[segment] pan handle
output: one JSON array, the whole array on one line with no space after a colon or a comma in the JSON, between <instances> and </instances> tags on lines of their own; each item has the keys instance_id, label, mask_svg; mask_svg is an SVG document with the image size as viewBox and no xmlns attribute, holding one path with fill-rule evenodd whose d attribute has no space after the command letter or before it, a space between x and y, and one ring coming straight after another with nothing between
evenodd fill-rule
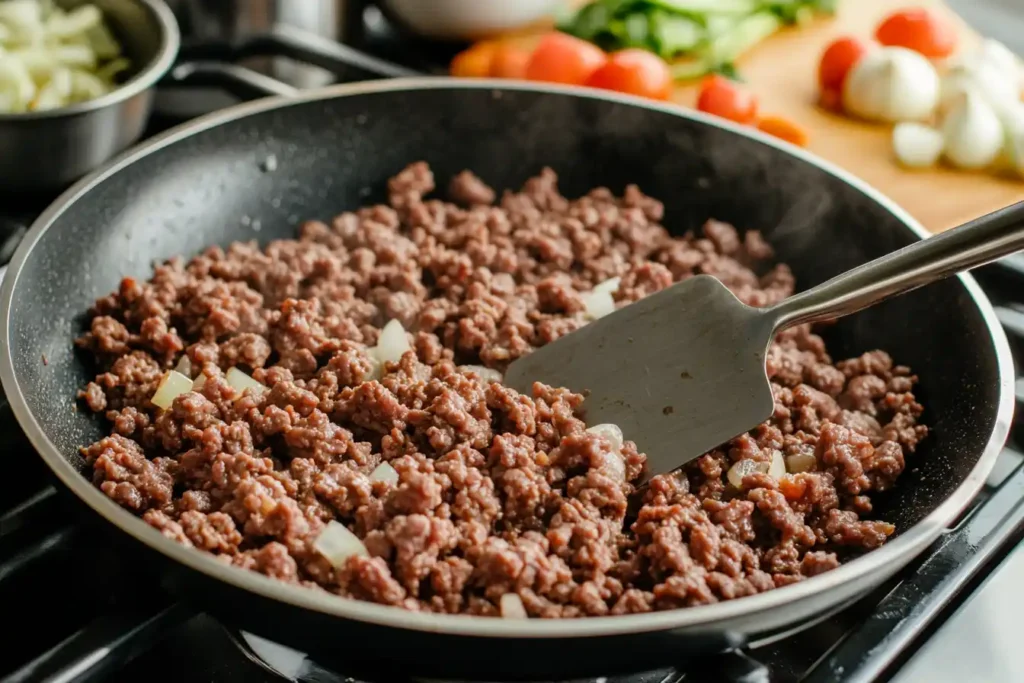
<instances>
[{"instance_id":1,"label":"pan handle","mask_svg":"<svg viewBox=\"0 0 1024 683\"><path fill-rule=\"evenodd\" d=\"M250 69L229 62L211 61L192 61L179 64L171 70L164 80L166 84L178 87L219 87L244 100L250 100L270 96L295 97L300 93L299 89L283 82Z\"/></svg>"}]
</instances>

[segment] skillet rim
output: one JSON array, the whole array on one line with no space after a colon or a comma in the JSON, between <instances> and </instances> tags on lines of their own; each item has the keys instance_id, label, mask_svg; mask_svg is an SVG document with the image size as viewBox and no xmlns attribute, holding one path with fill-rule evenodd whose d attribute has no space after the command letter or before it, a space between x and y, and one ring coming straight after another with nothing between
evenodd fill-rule
<instances>
[{"instance_id":1,"label":"skillet rim","mask_svg":"<svg viewBox=\"0 0 1024 683\"><path fill-rule=\"evenodd\" d=\"M0 289L0 380L16 418L41 458L67 488L103 518L148 547L194 571L265 598L336 617L388 627L447 635L491 638L556 639L596 637L693 628L776 610L791 602L803 601L833 588L882 572L906 554L915 555L935 540L980 491L1006 441L1012 419L1014 372L1009 342L986 295L968 273L957 275L985 322L996 357L999 377L999 398L992 432L975 466L954 492L920 521L888 543L830 571L801 582L737 600L651 613L568 620L510 620L487 617L412 612L401 608L348 599L277 581L245 569L228 565L167 538L100 492L64 458L34 417L20 388L9 344L12 300L21 271L43 234L94 187L144 157L198 133L254 115L301 104L372 93L444 89L459 90L522 91L606 101L670 114L756 141L812 165L846 183L883 208L921 240L931 235L919 222L875 188L842 169L802 149L757 131L690 109L606 91L578 87L489 79L459 79L444 77L395 78L329 86L290 97L270 97L220 110L177 126L129 150L70 187L35 220L11 260Z\"/></svg>"}]
</instances>

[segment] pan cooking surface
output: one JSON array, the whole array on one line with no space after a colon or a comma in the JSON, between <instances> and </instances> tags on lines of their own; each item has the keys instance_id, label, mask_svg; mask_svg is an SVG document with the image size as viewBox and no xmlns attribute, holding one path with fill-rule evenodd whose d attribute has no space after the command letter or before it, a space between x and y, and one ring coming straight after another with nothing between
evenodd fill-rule
<instances>
[{"instance_id":1,"label":"pan cooking surface","mask_svg":"<svg viewBox=\"0 0 1024 683\"><path fill-rule=\"evenodd\" d=\"M709 215L762 232L807 286L915 238L884 204L864 196L861 190L767 144L656 108L629 106L606 97L573 97L513 88L497 92L464 86L430 87L398 93L390 83L351 97L315 99L282 107L254 107L249 115L156 146L107 178L96 179L70 209L51 213L15 262L17 278L4 283L8 301L9 365L4 386L10 391L15 367L22 419L30 410L46 440L77 469L82 464L74 451L99 437L100 424L72 408L69 398L95 371L70 351L67 341L82 330L82 313L95 297L115 288L122 274L146 278L149 262L175 253L196 254L205 244L289 236L305 216L327 217L377 199L388 175L412 159L428 159L440 178L473 167L495 187L517 186L544 164L563 170L562 187L568 196L602 184L620 193L631 180L666 203L665 223L676 234L699 227ZM877 500L874 514L905 532L888 546L814 582L778 591L787 608L750 621L746 612L771 603L767 594L708 609L682 610L669 621L649 616L636 629L716 620L722 626L761 630L819 609L885 576L866 577L867 566L896 570L903 552L920 547L968 497L988 442L1000 428L1003 381L986 308L975 303L974 290L955 279L917 292L839 323L825 338L835 358L856 356L871 348L885 348L922 378L921 400L933 430L898 486ZM315 604L295 593L271 588L179 553L73 483L76 491L105 516L189 567L296 605L416 628L426 626L414 615L398 618L347 603ZM544 631L546 624L495 624L494 629ZM564 635L596 628L573 622ZM416 112L401 120L387 114L398 110ZM267 172L265 159L275 156L278 168ZM226 610L229 592L213 600ZM960 488L959 502L943 505ZM493 627L473 625L479 634ZM462 144L451 145L453 130ZM71 241L82 249L61 248Z\"/></svg>"}]
</instances>

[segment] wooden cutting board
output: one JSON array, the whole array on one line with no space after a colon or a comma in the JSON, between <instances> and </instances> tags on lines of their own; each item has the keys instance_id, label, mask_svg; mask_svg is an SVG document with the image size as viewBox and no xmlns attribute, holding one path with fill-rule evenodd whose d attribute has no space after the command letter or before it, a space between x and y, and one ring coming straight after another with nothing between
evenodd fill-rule
<instances>
[{"instance_id":1,"label":"wooden cutting board","mask_svg":"<svg viewBox=\"0 0 1024 683\"><path fill-rule=\"evenodd\" d=\"M891 130L889 126L865 123L827 112L817 107L817 66L821 53L830 41L843 34L854 34L869 40L880 20L894 10L907 6L929 7L944 14L954 22L961 37L962 47L970 47L981 39L941 0L841 0L836 17L804 27L787 29L773 36L744 55L738 65L747 86L759 96L762 113L783 115L809 130L811 151L853 173L888 195L933 232L940 232L994 210L1024 199L1024 180L946 168L910 171L897 165L891 152ZM686 105L694 105L699 87L698 82L677 86L674 100ZM527 41L536 36L535 29L518 35ZM583 5L586 0L571 0Z\"/></svg>"},{"instance_id":2,"label":"wooden cutting board","mask_svg":"<svg viewBox=\"0 0 1024 683\"><path fill-rule=\"evenodd\" d=\"M818 59L827 44L842 33L870 37L881 18L905 4L888 0L843 0L835 18L802 28L785 30L752 49L739 63L740 70L749 87L760 97L762 113L777 113L798 122L809 131L811 151L841 166L874 186L898 203L933 232L939 232L994 210L1024 199L1024 179L1002 178L985 173L942 168L912 171L899 167L893 160L889 127L859 122L824 111L816 106L817 91L816 78ZM909 5L931 7L948 15L956 23L965 47L976 43L980 38L940 0L917 0ZM698 85L677 87L676 100L689 106L695 103Z\"/></svg>"}]
</instances>

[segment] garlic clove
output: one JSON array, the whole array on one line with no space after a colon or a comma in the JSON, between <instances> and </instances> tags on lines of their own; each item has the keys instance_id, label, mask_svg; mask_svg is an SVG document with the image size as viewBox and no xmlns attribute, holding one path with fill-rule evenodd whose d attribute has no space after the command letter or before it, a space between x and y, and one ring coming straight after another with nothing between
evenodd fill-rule
<instances>
[{"instance_id":1,"label":"garlic clove","mask_svg":"<svg viewBox=\"0 0 1024 683\"><path fill-rule=\"evenodd\" d=\"M1008 108L1001 117L1004 131L1004 139L1001 157L1001 165L1024 179L1024 104L1019 104L1014 107Z\"/></svg>"},{"instance_id":2,"label":"garlic clove","mask_svg":"<svg viewBox=\"0 0 1024 683\"><path fill-rule=\"evenodd\" d=\"M948 112L966 92L975 92L983 96L988 103L998 111L1002 110L1018 102L1020 93L1018 80L1009 78L999 65L976 59L970 59L951 68L942 78L939 105L940 112Z\"/></svg>"},{"instance_id":3,"label":"garlic clove","mask_svg":"<svg viewBox=\"0 0 1024 683\"><path fill-rule=\"evenodd\" d=\"M941 131L921 123L915 122L901 122L894 127L892 137L894 153L900 163L909 168L923 168L935 165L941 156L944 144L944 139Z\"/></svg>"},{"instance_id":4,"label":"garlic clove","mask_svg":"<svg viewBox=\"0 0 1024 683\"><path fill-rule=\"evenodd\" d=\"M940 83L938 74L929 60L917 52L902 47L886 47L869 53L855 65L846 79L843 92L843 105L847 112L863 119L894 122L926 119L932 115L939 99Z\"/></svg>"},{"instance_id":5,"label":"garlic clove","mask_svg":"<svg viewBox=\"0 0 1024 683\"><path fill-rule=\"evenodd\" d=\"M996 111L983 96L974 91L967 91L961 95L946 115L942 128L944 143L943 155L952 165L965 169L980 169L988 166L995 161L1004 145L1004 132L1003 125Z\"/></svg>"}]
</instances>

